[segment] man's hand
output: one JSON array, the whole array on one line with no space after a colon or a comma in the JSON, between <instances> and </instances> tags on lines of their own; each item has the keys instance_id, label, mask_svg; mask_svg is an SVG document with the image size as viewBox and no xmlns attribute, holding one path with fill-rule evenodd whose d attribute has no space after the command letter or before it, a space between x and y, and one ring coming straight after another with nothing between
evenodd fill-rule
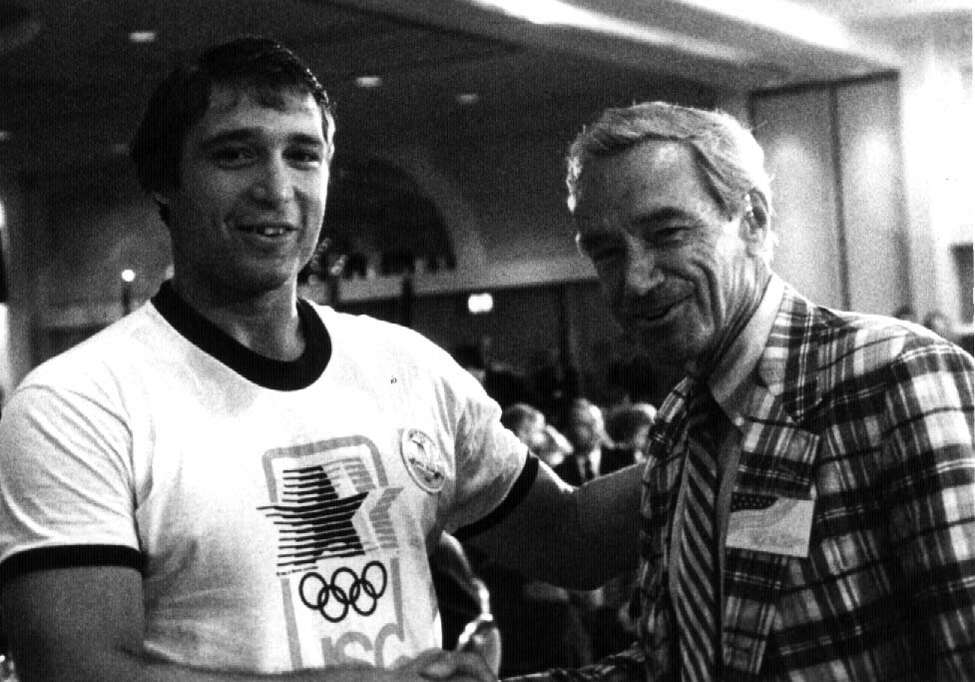
<instances>
[{"instance_id":1,"label":"man's hand","mask_svg":"<svg viewBox=\"0 0 975 682\"><path fill-rule=\"evenodd\" d=\"M409 662L396 669L396 673L403 676L416 675L428 680L446 680L450 682L497 682L497 677L490 669L482 656L476 653L466 652L447 651L438 649L431 649L425 651Z\"/></svg>"}]
</instances>

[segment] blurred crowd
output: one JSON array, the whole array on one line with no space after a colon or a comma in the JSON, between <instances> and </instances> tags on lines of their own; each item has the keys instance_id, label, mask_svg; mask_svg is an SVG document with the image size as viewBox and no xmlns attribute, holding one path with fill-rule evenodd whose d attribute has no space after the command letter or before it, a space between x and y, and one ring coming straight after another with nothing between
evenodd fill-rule
<instances>
[{"instance_id":1,"label":"blurred crowd","mask_svg":"<svg viewBox=\"0 0 975 682\"><path fill-rule=\"evenodd\" d=\"M482 344L456 347L453 357L483 384L487 392L502 406L502 423L567 483L575 486L644 460L648 434L657 410L650 397L667 391L666 377L651 376L649 368L611 362L599 403L581 392L578 372L555 351L550 352L544 365L528 374L491 359ZM624 648L634 640L635 624L629 603L636 575L622 575L593 591L575 592L526 578L481 556L474 547L464 547L472 570L490 591L491 608L501 636L501 676L512 676L555 667L580 667ZM454 619L452 624L445 622L445 645L454 640L463 619Z\"/></svg>"}]
</instances>

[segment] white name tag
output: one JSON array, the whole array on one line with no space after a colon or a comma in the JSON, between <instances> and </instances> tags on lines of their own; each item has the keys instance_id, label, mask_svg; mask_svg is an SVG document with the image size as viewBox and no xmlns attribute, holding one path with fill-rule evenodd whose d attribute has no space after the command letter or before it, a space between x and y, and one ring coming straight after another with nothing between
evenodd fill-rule
<instances>
[{"instance_id":1,"label":"white name tag","mask_svg":"<svg viewBox=\"0 0 975 682\"><path fill-rule=\"evenodd\" d=\"M799 557L807 557L815 500L803 500L788 498L779 498L770 507L763 509L746 509L734 511L730 514L726 543L728 547Z\"/></svg>"}]
</instances>

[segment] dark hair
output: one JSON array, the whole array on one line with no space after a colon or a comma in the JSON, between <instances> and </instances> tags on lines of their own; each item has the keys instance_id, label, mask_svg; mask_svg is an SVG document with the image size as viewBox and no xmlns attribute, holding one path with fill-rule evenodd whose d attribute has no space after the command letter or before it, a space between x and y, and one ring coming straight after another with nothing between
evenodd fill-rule
<instances>
[{"instance_id":1,"label":"dark hair","mask_svg":"<svg viewBox=\"0 0 975 682\"><path fill-rule=\"evenodd\" d=\"M134 161L141 186L148 194L179 184L179 164L186 132L206 113L214 85L231 86L252 95L265 107L283 108L285 93L310 94L321 109L326 140L331 141L334 130L333 108L325 89L307 66L291 51L272 39L257 37L244 37L211 48L203 53L191 65L179 64L153 91L139 126L130 144L130 157ZM164 222L168 222L168 210L160 204L160 214Z\"/></svg>"},{"instance_id":2,"label":"dark hair","mask_svg":"<svg viewBox=\"0 0 975 682\"><path fill-rule=\"evenodd\" d=\"M517 430L523 423L529 420L536 420L543 416L539 410L528 404L524 403L514 403L505 408L502 412L500 419L503 426L513 432Z\"/></svg>"},{"instance_id":3,"label":"dark hair","mask_svg":"<svg viewBox=\"0 0 975 682\"><path fill-rule=\"evenodd\" d=\"M651 405L644 403L639 403L620 407L612 411L606 420L606 430L611 440L617 443L625 442L631 439L640 428L652 425L656 411Z\"/></svg>"}]
</instances>

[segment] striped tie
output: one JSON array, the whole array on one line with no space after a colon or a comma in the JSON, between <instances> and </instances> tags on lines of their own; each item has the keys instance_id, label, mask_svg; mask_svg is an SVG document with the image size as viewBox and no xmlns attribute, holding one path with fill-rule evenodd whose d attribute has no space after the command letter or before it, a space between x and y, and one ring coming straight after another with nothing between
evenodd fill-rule
<instances>
[{"instance_id":1,"label":"striped tie","mask_svg":"<svg viewBox=\"0 0 975 682\"><path fill-rule=\"evenodd\" d=\"M686 472L682 530L676 557L676 591L673 601L678 646L676 666L681 682L702 682L720 679L720 651L719 586L720 574L717 547L716 501L718 486L717 459L719 445L728 421L703 382L695 387L688 409L687 445L684 465Z\"/></svg>"}]
</instances>

